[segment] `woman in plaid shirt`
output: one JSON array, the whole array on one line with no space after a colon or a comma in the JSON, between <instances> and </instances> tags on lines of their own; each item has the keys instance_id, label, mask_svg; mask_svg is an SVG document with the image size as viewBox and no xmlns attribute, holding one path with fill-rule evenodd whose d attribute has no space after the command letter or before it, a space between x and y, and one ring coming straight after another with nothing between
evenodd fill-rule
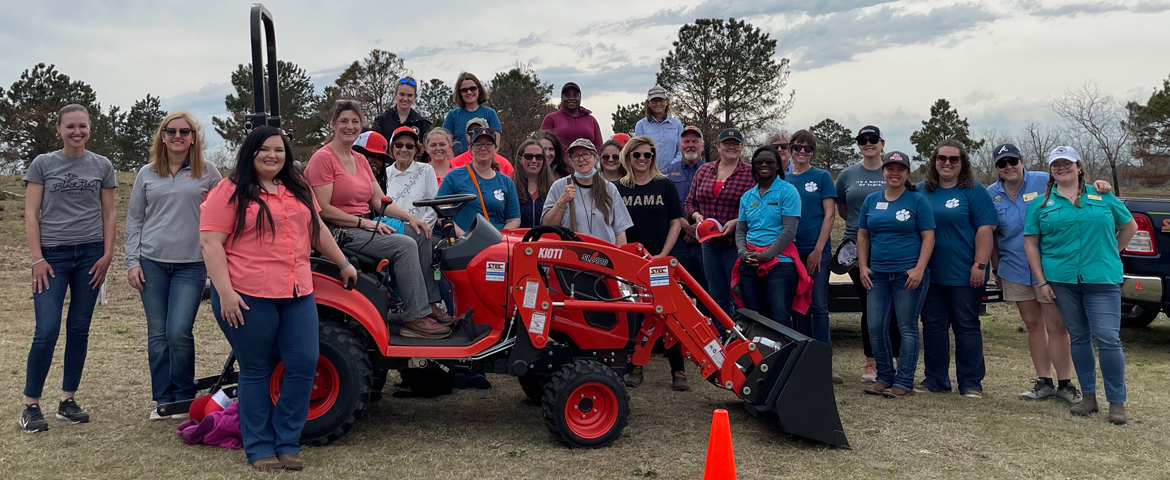
<instances>
[{"instance_id":1,"label":"woman in plaid shirt","mask_svg":"<svg viewBox=\"0 0 1170 480\"><path fill-rule=\"evenodd\" d=\"M750 166L742 160L743 137L738 129L728 128L719 133L717 150L719 154L719 160L702 165L695 174L691 188L684 205L687 215L697 223L711 217L723 225L722 236L704 242L702 246L704 268L711 296L730 317L734 312L730 286L732 269L738 256L734 238L741 196L755 185Z\"/></svg>"}]
</instances>

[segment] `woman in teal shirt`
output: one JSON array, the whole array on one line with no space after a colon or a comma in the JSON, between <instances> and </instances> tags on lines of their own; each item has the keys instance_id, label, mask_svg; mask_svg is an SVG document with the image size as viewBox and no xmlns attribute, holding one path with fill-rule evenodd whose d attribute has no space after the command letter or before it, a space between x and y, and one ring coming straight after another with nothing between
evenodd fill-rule
<instances>
[{"instance_id":1,"label":"woman in teal shirt","mask_svg":"<svg viewBox=\"0 0 1170 480\"><path fill-rule=\"evenodd\" d=\"M800 197L793 186L784 180L780 165L780 155L774 147L768 145L757 149L752 156L752 176L758 185L749 189L741 196L736 228L736 246L739 259L735 262L742 288L744 306L790 328L793 326L791 315L793 301L799 281L794 263L795 249L789 252L791 257L782 253L791 245L796 235L801 213Z\"/></svg>"},{"instance_id":2,"label":"woman in teal shirt","mask_svg":"<svg viewBox=\"0 0 1170 480\"><path fill-rule=\"evenodd\" d=\"M1097 345L1109 409L1108 422L1124 425L1127 421L1124 405L1126 396L1124 355L1119 337L1121 310L1120 284L1124 278L1119 250L1128 243L1138 228L1127 208L1113 195L1100 193L1092 186L1085 184L1079 155L1072 147L1060 146L1049 155L1050 177L1045 194L1030 203L1024 234L1029 266L1039 283L1042 296L1056 303L1070 336L1073 362L1083 394L1082 400L1069 408L1072 415L1085 416L1098 410L1096 395L1094 341Z\"/></svg>"},{"instance_id":3,"label":"woman in teal shirt","mask_svg":"<svg viewBox=\"0 0 1170 480\"><path fill-rule=\"evenodd\" d=\"M941 142L928 160L928 178L918 186L932 207L936 224L936 249L930 260L931 279L921 314L925 379L922 383L925 388L936 393L948 392L952 389L949 375L950 353L949 330L954 332L956 377L959 392L965 397L982 398L982 381L985 375L983 345L979 315L988 272L987 267L993 248L993 236L998 220L993 202L983 185L973 179L971 163L966 149L958 141L947 139Z\"/></svg>"},{"instance_id":4,"label":"woman in teal shirt","mask_svg":"<svg viewBox=\"0 0 1170 480\"><path fill-rule=\"evenodd\" d=\"M927 267L935 244L934 232L935 224L933 211L926 198L906 184L910 171L910 156L896 151L884 156L882 169L886 188L868 195L862 205L858 220L857 244L860 278L867 291L868 327L877 369L876 381L864 389L865 393L896 398L912 394L914 373L917 365L919 334L916 319L921 311L930 277ZM887 335L892 312L896 312L901 342L897 372L893 364L891 341Z\"/></svg>"}]
</instances>

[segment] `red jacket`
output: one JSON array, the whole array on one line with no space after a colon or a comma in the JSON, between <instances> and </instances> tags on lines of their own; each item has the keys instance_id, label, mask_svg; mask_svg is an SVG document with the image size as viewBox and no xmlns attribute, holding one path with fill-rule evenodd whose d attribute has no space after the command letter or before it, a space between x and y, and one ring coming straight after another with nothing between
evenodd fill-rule
<instances>
[{"instance_id":1,"label":"red jacket","mask_svg":"<svg viewBox=\"0 0 1170 480\"><path fill-rule=\"evenodd\" d=\"M572 142L580 138L588 139L600 150L603 142L599 125L595 118L591 115L591 111L583 107L579 107L578 116L571 116L562 108L545 116L541 125L541 130L549 130L555 133L566 150Z\"/></svg>"},{"instance_id":2,"label":"red jacket","mask_svg":"<svg viewBox=\"0 0 1170 480\"><path fill-rule=\"evenodd\" d=\"M806 270L793 241L780 254L792 259L797 273L798 284L792 304L793 311L806 315L811 304L811 298L813 287L813 282ZM741 297L742 291L740 273L741 259L737 259L732 270L731 286L733 295L733 299L739 308L744 307ZM776 257L757 267L757 274L764 277L769 271L781 262ZM768 246L760 247L747 243L748 252L758 253L766 251Z\"/></svg>"}]
</instances>

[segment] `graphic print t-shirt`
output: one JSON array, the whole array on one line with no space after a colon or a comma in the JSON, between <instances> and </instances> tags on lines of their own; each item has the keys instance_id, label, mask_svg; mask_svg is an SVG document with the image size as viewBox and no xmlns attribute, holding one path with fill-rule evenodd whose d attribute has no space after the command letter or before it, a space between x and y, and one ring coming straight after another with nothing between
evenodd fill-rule
<instances>
[{"instance_id":1,"label":"graphic print t-shirt","mask_svg":"<svg viewBox=\"0 0 1170 480\"><path fill-rule=\"evenodd\" d=\"M614 183L634 225L626 231L627 242L632 243L637 242L642 244L651 255L658 255L662 251L668 235L671 221L684 216L680 200L674 182L667 177L652 180L645 185L626 187L620 181Z\"/></svg>"},{"instance_id":2,"label":"graphic print t-shirt","mask_svg":"<svg viewBox=\"0 0 1170 480\"><path fill-rule=\"evenodd\" d=\"M27 183L36 183L45 186L41 203L40 238L42 248L90 243L103 241L100 195L101 188L117 188L117 182L112 164L106 157L87 151L81 158L69 158L61 150L40 155L30 164L23 179Z\"/></svg>"}]
</instances>

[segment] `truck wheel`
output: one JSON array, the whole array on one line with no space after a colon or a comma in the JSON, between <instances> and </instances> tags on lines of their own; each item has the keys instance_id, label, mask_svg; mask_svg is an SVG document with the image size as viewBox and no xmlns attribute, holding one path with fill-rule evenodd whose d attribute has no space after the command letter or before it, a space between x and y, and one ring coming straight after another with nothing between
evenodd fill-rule
<instances>
[{"instance_id":1,"label":"truck wheel","mask_svg":"<svg viewBox=\"0 0 1170 480\"><path fill-rule=\"evenodd\" d=\"M1160 310L1156 308L1143 307L1142 305L1122 303L1122 308L1121 327L1126 328L1143 328L1148 326L1158 317Z\"/></svg>"},{"instance_id":2,"label":"truck wheel","mask_svg":"<svg viewBox=\"0 0 1170 480\"><path fill-rule=\"evenodd\" d=\"M372 367L363 345L343 326L329 321L321 321L319 343L320 352L310 400L308 418L301 435L301 444L320 446L330 443L344 435L360 418L369 405L372 381ZM270 394L274 403L279 397L285 369L282 362L274 369L270 383Z\"/></svg>"},{"instance_id":3,"label":"truck wheel","mask_svg":"<svg viewBox=\"0 0 1170 480\"><path fill-rule=\"evenodd\" d=\"M540 378L533 375L522 375L517 378L522 390L531 404L539 406L541 404L545 391L545 386L549 380Z\"/></svg>"},{"instance_id":4,"label":"truck wheel","mask_svg":"<svg viewBox=\"0 0 1170 480\"><path fill-rule=\"evenodd\" d=\"M629 396L623 381L612 369L596 360L578 360L564 366L548 380L542 401L542 415L550 432L557 441L571 448L596 448L610 445L619 438L628 421L629 411Z\"/></svg>"}]
</instances>

